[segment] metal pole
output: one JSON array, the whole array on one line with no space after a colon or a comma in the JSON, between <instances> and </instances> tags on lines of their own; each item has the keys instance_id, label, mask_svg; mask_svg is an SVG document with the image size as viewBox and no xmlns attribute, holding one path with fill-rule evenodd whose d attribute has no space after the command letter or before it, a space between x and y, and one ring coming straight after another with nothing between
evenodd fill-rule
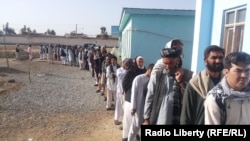
<instances>
[{"instance_id":1,"label":"metal pole","mask_svg":"<svg viewBox=\"0 0 250 141\"><path fill-rule=\"evenodd\" d=\"M7 67L9 68L9 66L8 55L5 41L5 38L6 30L3 36L5 49L5 54ZM4 26L3 24L3 28L4 30Z\"/></svg>"},{"instance_id":2,"label":"metal pole","mask_svg":"<svg viewBox=\"0 0 250 141\"><path fill-rule=\"evenodd\" d=\"M76 25L76 32L75 32L77 36L77 23Z\"/></svg>"}]
</instances>

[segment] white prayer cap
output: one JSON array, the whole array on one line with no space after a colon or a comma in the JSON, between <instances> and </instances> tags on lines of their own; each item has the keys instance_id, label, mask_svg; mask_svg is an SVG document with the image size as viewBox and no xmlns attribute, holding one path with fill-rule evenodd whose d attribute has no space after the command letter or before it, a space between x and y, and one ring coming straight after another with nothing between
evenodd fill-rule
<instances>
[{"instance_id":1,"label":"white prayer cap","mask_svg":"<svg viewBox=\"0 0 250 141\"><path fill-rule=\"evenodd\" d=\"M166 43L165 48L171 48L172 42L174 40L170 40L170 41Z\"/></svg>"}]
</instances>

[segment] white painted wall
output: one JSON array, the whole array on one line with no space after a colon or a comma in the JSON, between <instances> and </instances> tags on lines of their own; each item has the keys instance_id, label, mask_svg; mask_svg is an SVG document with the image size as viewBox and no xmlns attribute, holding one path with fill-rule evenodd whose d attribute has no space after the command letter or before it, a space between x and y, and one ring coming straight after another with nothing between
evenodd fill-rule
<instances>
[{"instance_id":1,"label":"white painted wall","mask_svg":"<svg viewBox=\"0 0 250 141\"><path fill-rule=\"evenodd\" d=\"M60 37L51 37L35 36L37 37L21 36L16 35L14 36L0 36L0 44L5 44L3 43L10 44L18 44L16 43L23 44L42 44L40 43L49 44L55 44L74 45L82 45L85 43L95 43L102 46L105 45L109 47L119 46L118 45L118 39L106 39L86 38L78 38Z\"/></svg>"},{"instance_id":2,"label":"white painted wall","mask_svg":"<svg viewBox=\"0 0 250 141\"><path fill-rule=\"evenodd\" d=\"M247 9L245 25L244 37L243 46L242 50L247 52L250 53L250 41L249 39L250 35L249 30L250 32L250 0L215 0L214 6L214 10L212 31L211 44L221 45L220 44L223 39L221 39L221 35L223 31L223 21L222 17L223 19L224 10L225 10L241 6L247 4Z\"/></svg>"}]
</instances>

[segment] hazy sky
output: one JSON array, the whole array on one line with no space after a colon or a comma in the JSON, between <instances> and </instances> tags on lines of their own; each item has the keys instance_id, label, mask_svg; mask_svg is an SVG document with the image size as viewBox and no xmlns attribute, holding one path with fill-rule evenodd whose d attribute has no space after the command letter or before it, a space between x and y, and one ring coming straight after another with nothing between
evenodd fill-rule
<instances>
[{"instance_id":1,"label":"hazy sky","mask_svg":"<svg viewBox=\"0 0 250 141\"><path fill-rule=\"evenodd\" d=\"M0 20L1 30L6 23L9 22L9 27L14 28L16 33L20 34L20 29L24 27L24 24L32 30L36 29L37 33L43 33L47 31L47 29L54 30L57 35L64 35L65 33L69 33L76 30L77 26L77 33L83 33L89 35L96 35L101 32L100 27L105 26L107 30L108 34L110 34L112 25L119 25L121 14L123 7L132 8L139 8L162 9L188 9L194 10L195 6L196 0L0 0Z\"/></svg>"}]
</instances>

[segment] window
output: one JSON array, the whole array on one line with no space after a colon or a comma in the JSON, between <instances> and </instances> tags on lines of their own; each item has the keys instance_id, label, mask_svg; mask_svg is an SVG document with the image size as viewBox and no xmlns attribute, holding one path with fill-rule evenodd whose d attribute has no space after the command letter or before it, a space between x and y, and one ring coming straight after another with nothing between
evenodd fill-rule
<instances>
[{"instance_id":1,"label":"window","mask_svg":"<svg viewBox=\"0 0 250 141\"><path fill-rule=\"evenodd\" d=\"M225 50L225 53L226 55L234 51L241 51L242 49L243 38L245 19L246 12L246 8L244 7L240 7L242 8L238 8L231 10L229 10L225 12L225 18L224 35L223 46Z\"/></svg>"}]
</instances>

